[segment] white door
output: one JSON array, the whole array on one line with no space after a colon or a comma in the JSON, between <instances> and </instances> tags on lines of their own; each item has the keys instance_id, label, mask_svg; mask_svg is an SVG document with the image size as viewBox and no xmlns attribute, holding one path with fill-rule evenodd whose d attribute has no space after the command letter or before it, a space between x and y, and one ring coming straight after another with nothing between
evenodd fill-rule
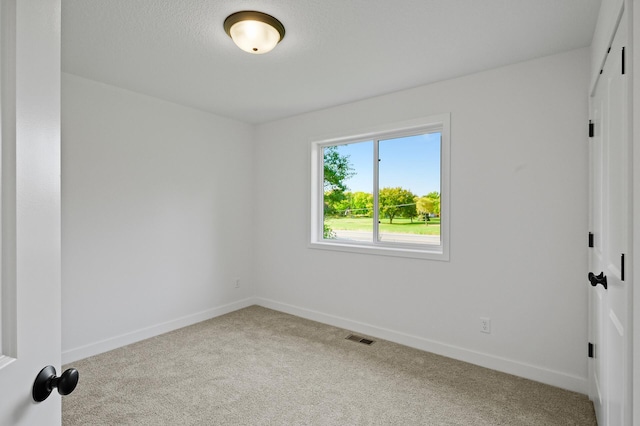
<instances>
[{"instance_id":1,"label":"white door","mask_svg":"<svg viewBox=\"0 0 640 426\"><path fill-rule=\"evenodd\" d=\"M32 397L32 388L38 372L47 365L53 365L60 376L61 346L60 247L60 0L0 0L0 67L2 75L0 81L2 184L1 232L0 355L0 425L59 425L61 421L61 398L55 390L46 401L36 403Z\"/></svg>"},{"instance_id":2,"label":"white door","mask_svg":"<svg viewBox=\"0 0 640 426\"><path fill-rule=\"evenodd\" d=\"M593 246L590 250L590 279L592 287L590 291L590 340L594 345L593 360L590 370L591 394L595 407L599 425L604 426L631 425L630 379L631 375L630 361L629 307L630 299L629 282L625 280L625 262L628 273L630 222L630 160L628 124L628 91L625 58L625 46L627 38L625 14L623 14L600 77L591 101L591 118L594 125L594 135L590 142L590 223L593 235Z\"/></svg>"}]
</instances>

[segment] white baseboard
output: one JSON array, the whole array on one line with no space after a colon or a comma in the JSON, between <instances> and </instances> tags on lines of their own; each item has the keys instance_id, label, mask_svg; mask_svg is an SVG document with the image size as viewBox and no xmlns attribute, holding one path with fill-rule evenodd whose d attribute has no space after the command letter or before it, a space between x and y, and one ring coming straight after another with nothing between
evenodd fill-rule
<instances>
[{"instance_id":1,"label":"white baseboard","mask_svg":"<svg viewBox=\"0 0 640 426\"><path fill-rule=\"evenodd\" d=\"M586 378L572 375L500 357L471 350L376 326L340 317L263 298L255 298L254 303L260 306L356 332L448 357L517 376L584 394L588 394L588 382Z\"/></svg>"},{"instance_id":2,"label":"white baseboard","mask_svg":"<svg viewBox=\"0 0 640 426\"><path fill-rule=\"evenodd\" d=\"M85 358L102 353L133 343L165 333L222 315L256 304L256 300L252 298L248 298L239 301L213 308L200 312L144 328L79 347L67 350L62 352L62 364L67 364Z\"/></svg>"},{"instance_id":3,"label":"white baseboard","mask_svg":"<svg viewBox=\"0 0 640 426\"><path fill-rule=\"evenodd\" d=\"M248 298L240 301L217 307L162 323L62 352L62 363L66 364L181 328L244 308L254 304L275 310L382 339L503 372L587 395L588 383L586 377L580 377L463 348L384 328L349 319L332 315L263 298Z\"/></svg>"}]
</instances>

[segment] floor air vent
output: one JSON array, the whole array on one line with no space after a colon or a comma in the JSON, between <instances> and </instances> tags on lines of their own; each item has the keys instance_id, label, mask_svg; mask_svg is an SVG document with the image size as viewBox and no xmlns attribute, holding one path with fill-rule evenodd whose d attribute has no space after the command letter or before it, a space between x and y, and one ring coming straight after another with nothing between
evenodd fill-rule
<instances>
[{"instance_id":1,"label":"floor air vent","mask_svg":"<svg viewBox=\"0 0 640 426\"><path fill-rule=\"evenodd\" d=\"M368 345L370 345L375 342L374 341L369 339L363 338L363 337L351 334L350 335L346 337L346 339L352 341L362 343Z\"/></svg>"}]
</instances>

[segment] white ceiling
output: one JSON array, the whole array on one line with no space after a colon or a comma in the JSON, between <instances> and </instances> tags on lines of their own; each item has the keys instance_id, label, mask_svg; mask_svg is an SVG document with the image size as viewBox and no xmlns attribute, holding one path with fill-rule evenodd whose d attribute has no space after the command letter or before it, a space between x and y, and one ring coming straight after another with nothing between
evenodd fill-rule
<instances>
[{"instance_id":1,"label":"white ceiling","mask_svg":"<svg viewBox=\"0 0 640 426\"><path fill-rule=\"evenodd\" d=\"M225 0L62 0L62 71L250 123L261 123L497 67L590 45L601 0ZM271 53L253 56L238 49L224 32L223 21L229 14L241 10L257 10L276 16L286 27L286 37Z\"/></svg>"}]
</instances>

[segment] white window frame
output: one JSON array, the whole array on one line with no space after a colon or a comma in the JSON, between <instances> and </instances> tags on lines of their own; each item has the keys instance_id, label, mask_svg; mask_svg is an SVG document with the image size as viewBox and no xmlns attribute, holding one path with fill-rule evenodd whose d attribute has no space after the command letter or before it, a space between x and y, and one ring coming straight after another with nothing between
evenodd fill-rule
<instances>
[{"instance_id":1,"label":"white window frame","mask_svg":"<svg viewBox=\"0 0 640 426\"><path fill-rule=\"evenodd\" d=\"M310 156L311 160L310 221L310 248L357 253L447 261L449 260L450 227L450 114L446 113L381 126L377 128L354 132L348 135L328 136L312 140ZM372 242L361 242L323 239L324 205L324 163L323 148L328 146L402 137L433 132L441 132L440 205L441 228L440 233L440 244L406 244L377 241L377 226L373 231L374 237ZM378 163L374 160L374 192L378 191ZM374 143L374 149L377 155L377 144ZM379 212L374 211L374 221Z\"/></svg>"}]
</instances>

